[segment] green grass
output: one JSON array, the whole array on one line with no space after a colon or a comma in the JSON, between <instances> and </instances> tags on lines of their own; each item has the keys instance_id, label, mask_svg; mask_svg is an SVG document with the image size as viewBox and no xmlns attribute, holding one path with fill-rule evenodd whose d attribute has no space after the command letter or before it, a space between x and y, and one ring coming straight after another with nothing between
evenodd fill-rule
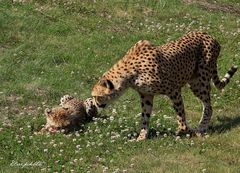
<instances>
[{"instance_id":1,"label":"green grass","mask_svg":"<svg viewBox=\"0 0 240 173\"><path fill-rule=\"evenodd\" d=\"M91 88L98 78L116 62L136 42L141 39L147 39L156 44L161 44L174 39L189 31L196 30L203 30L214 36L221 43L222 49L218 62L218 70L222 77L232 64L240 65L240 24L239 15L217 11L208 11L201 8L197 5L187 5L178 0L144 1L135 1L131 0L121 1L69 1L65 0L57 1L38 0L24 3L14 3L10 1L0 1L0 165L1 172L144 172L187 172L234 173L240 170L240 92L239 71L222 93L213 88L212 93L212 98L214 113L211 123L211 128L207 137L176 140L173 134L177 126L173 109L168 99L164 97L155 97L154 115L151 119L151 125L153 136L148 140L141 142L131 142L128 137L135 136L139 130L140 108L138 95L132 90L128 91L107 109L102 112L101 117L86 125L84 132L77 132L67 135L61 134L37 136L33 134L46 122L42 111L47 107L51 107L58 104L60 97L66 93L84 99L90 96ZM196 126L200 118L202 109L201 104L187 87L183 89L187 118L191 126ZM224 0L218 0L217 3L224 2L234 5L239 1L233 0L228 2Z\"/></svg>"}]
</instances>

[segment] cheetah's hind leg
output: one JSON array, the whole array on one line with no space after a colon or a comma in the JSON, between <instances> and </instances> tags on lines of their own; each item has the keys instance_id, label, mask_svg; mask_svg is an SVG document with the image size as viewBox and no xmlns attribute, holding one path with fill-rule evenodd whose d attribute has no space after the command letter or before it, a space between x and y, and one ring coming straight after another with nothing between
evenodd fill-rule
<instances>
[{"instance_id":1,"label":"cheetah's hind leg","mask_svg":"<svg viewBox=\"0 0 240 173\"><path fill-rule=\"evenodd\" d=\"M202 115L198 128L193 130L194 134L198 136L202 136L207 131L209 123L211 119L212 115L212 110L210 93L211 89L210 82L210 78L209 78L206 76L202 76L200 75L199 77L189 82L190 86L190 88L195 96L198 98L199 98L203 105L203 111Z\"/></svg>"}]
</instances>

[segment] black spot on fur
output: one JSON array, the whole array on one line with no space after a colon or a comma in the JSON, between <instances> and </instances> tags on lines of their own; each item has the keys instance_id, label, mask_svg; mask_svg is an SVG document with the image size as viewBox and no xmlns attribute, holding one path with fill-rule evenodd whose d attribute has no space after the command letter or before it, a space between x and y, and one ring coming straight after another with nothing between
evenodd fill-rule
<instances>
[{"instance_id":1,"label":"black spot on fur","mask_svg":"<svg viewBox=\"0 0 240 173\"><path fill-rule=\"evenodd\" d=\"M145 103L149 106L152 106L152 104L148 99Z\"/></svg>"}]
</instances>

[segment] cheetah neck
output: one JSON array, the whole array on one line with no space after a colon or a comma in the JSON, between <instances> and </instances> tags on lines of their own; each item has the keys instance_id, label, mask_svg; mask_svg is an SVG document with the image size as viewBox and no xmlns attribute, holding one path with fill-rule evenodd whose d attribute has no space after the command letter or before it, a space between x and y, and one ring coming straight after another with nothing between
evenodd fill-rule
<instances>
[{"instance_id":1,"label":"cheetah neck","mask_svg":"<svg viewBox=\"0 0 240 173\"><path fill-rule=\"evenodd\" d=\"M105 78L109 80L114 84L115 90L119 91L119 93L120 93L129 87L129 82L132 77L133 79L134 73L133 71L128 64L127 60L129 55L128 54L126 55L114 65L113 66L112 68L103 75Z\"/></svg>"}]
</instances>

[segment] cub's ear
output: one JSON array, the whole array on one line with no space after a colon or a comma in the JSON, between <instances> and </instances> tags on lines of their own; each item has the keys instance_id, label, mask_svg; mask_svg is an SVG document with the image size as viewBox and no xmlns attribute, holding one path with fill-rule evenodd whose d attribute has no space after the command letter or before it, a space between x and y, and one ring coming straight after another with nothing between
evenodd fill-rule
<instances>
[{"instance_id":1,"label":"cub's ear","mask_svg":"<svg viewBox=\"0 0 240 173\"><path fill-rule=\"evenodd\" d=\"M113 84L110 80L106 79L101 79L100 82L100 84L109 89L112 90L114 89L114 85Z\"/></svg>"},{"instance_id":2,"label":"cub's ear","mask_svg":"<svg viewBox=\"0 0 240 173\"><path fill-rule=\"evenodd\" d=\"M53 111L51 110L52 109L46 108L44 112L45 115L48 116L49 116L49 114Z\"/></svg>"}]
</instances>

